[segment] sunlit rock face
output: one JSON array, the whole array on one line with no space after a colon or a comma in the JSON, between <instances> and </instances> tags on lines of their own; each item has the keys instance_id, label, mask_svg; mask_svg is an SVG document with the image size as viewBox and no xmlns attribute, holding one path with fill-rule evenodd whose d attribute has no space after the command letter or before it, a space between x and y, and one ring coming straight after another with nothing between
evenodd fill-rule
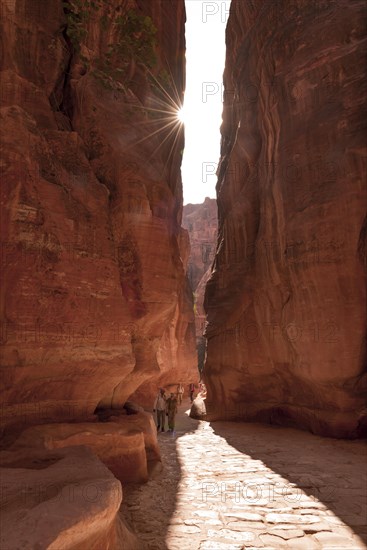
<instances>
[{"instance_id":1,"label":"sunlit rock face","mask_svg":"<svg viewBox=\"0 0 367 550\"><path fill-rule=\"evenodd\" d=\"M365 426L365 390L363 384L365 370L365 275L362 256L366 237L365 214L364 129L366 86L365 71L364 2L300 2L283 3L233 0L226 33L227 53L224 77L225 84L221 158L218 183L219 237L213 273L207 287L205 305L208 315L208 353L205 378L208 388L207 410L212 416L284 423L308 428L316 433L338 437L358 437Z\"/></svg>"},{"instance_id":2,"label":"sunlit rock face","mask_svg":"<svg viewBox=\"0 0 367 550\"><path fill-rule=\"evenodd\" d=\"M162 371L183 366L178 356L192 359L186 369L195 369L192 304L180 248L185 238L181 226L182 196L180 168L184 134L175 121L174 108L182 99L184 83L184 0L69 2L69 7L58 0L44 2L15 0L2 3L3 26L1 89L1 137L3 153L1 202L2 266L2 421L3 426L74 420L89 421L96 407L117 408L146 380L159 378ZM166 364L167 354L175 360Z\"/></svg>"}]
</instances>

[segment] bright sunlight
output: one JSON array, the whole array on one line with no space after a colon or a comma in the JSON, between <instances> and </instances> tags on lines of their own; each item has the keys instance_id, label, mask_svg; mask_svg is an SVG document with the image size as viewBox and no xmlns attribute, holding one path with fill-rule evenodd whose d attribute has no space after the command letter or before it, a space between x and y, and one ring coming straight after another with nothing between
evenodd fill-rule
<instances>
[{"instance_id":1,"label":"bright sunlight","mask_svg":"<svg viewBox=\"0 0 367 550\"><path fill-rule=\"evenodd\" d=\"M182 123L185 123L185 119L186 115L185 110L186 109L182 108L178 110L177 115L178 120Z\"/></svg>"},{"instance_id":2,"label":"bright sunlight","mask_svg":"<svg viewBox=\"0 0 367 550\"><path fill-rule=\"evenodd\" d=\"M222 74L224 69L225 49L225 29L228 17L230 5L230 0L213 0L209 2L202 0L185 0L187 21L186 22L186 88L184 100L184 109L178 113L177 117L185 124L185 146L182 165L182 172L184 204L193 203L202 203L206 197L216 198L215 186L217 181L216 172L219 161L220 149L220 130L222 111L222 97L223 93Z\"/></svg>"},{"instance_id":3,"label":"bright sunlight","mask_svg":"<svg viewBox=\"0 0 367 550\"><path fill-rule=\"evenodd\" d=\"M186 90L183 97L174 84L169 91L149 69L148 72L158 91L149 107L145 106L143 111L151 113L149 121L144 118L140 124L149 125L150 133L138 142L132 142L131 147L135 147L142 141L156 139L157 145L151 153L151 159L163 151L167 159L166 166L177 146L181 146L182 130L184 124L185 140L181 170L182 175L184 204L193 203L202 203L206 197L215 198L216 173L220 152L220 132L223 88L222 83L222 75L224 67L225 47L225 28L229 10L230 0L213 0L209 2L202 0L185 0L187 20L186 25ZM173 74L169 74L170 82L174 82Z\"/></svg>"}]
</instances>

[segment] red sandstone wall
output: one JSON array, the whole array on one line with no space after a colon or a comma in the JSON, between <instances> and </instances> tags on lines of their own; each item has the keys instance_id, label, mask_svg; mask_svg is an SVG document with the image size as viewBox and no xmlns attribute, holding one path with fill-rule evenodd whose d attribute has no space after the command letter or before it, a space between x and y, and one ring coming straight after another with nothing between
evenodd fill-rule
<instances>
[{"instance_id":1,"label":"red sandstone wall","mask_svg":"<svg viewBox=\"0 0 367 550\"><path fill-rule=\"evenodd\" d=\"M206 321L205 311L203 306L205 286L211 271L211 268L215 253L215 249L217 234L217 207L216 200L206 197L202 204L188 204L183 207L183 215L182 222L183 226L188 232L190 240L190 254L188 262L188 275L192 290L195 297L195 319L196 335L197 339L202 339Z\"/></svg>"},{"instance_id":2,"label":"red sandstone wall","mask_svg":"<svg viewBox=\"0 0 367 550\"><path fill-rule=\"evenodd\" d=\"M303 426L317 433L339 437L355 437L362 433L366 415L365 402L365 276L362 254L365 249L365 170L366 70L365 1L274 2L233 0L226 35L227 48L221 159L218 182L219 238L213 273L206 290L208 353L205 374L208 391L207 407L212 417L259 420Z\"/></svg>"},{"instance_id":3,"label":"red sandstone wall","mask_svg":"<svg viewBox=\"0 0 367 550\"><path fill-rule=\"evenodd\" d=\"M188 204L183 207L183 216L182 223L184 228L188 231L190 239L190 254L188 266L189 280L194 291L197 288L203 276L211 265L214 257L217 229L217 207L216 200L206 197L202 204Z\"/></svg>"},{"instance_id":4,"label":"red sandstone wall","mask_svg":"<svg viewBox=\"0 0 367 550\"><path fill-rule=\"evenodd\" d=\"M172 125L162 130L167 121L174 122L173 104L181 101L184 85L184 0L114 0L70 17L61 0L2 0L1 115L2 166L1 213L2 259L1 311L2 333L2 424L87 419L97 406L120 406L142 383L172 368L190 378L195 370L192 303L180 251L182 196L180 169L183 134L179 127L169 136ZM133 54L143 37L139 29L130 31L135 49L109 54L109 45L120 46L118 20L130 9L143 16L150 16L156 28L155 64ZM167 365L166 354L171 353L175 360Z\"/></svg>"}]
</instances>

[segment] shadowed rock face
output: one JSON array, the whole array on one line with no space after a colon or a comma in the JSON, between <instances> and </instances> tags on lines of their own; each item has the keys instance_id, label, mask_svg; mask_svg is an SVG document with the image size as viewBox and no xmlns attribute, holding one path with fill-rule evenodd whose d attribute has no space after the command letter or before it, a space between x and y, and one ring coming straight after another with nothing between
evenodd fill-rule
<instances>
[{"instance_id":1,"label":"shadowed rock face","mask_svg":"<svg viewBox=\"0 0 367 550\"><path fill-rule=\"evenodd\" d=\"M197 360L195 351L195 329L192 290L187 278L179 298L179 303L169 327L161 339L157 359L160 366L159 373L144 383L132 394L131 399L151 410L159 387L165 388L167 392L176 391L177 384L181 383L186 385L197 378ZM187 230L182 230L179 241L182 262L186 273L187 269L190 249L189 237Z\"/></svg>"},{"instance_id":2,"label":"shadowed rock face","mask_svg":"<svg viewBox=\"0 0 367 550\"><path fill-rule=\"evenodd\" d=\"M141 412L129 416L124 415L112 416L112 421L96 423L86 423L44 424L40 426L33 426L25 429L12 446L8 448L9 452L17 452L27 449L55 449L81 445L89 447L122 483L142 483L148 481L148 463L161 461L157 438L156 428L152 417L149 413Z\"/></svg>"},{"instance_id":3,"label":"shadowed rock face","mask_svg":"<svg viewBox=\"0 0 367 550\"><path fill-rule=\"evenodd\" d=\"M188 231L190 239L190 254L188 268L188 275L193 291L198 287L203 276L211 266L214 257L217 228L217 209L216 200L206 197L202 204L188 204L183 207L183 216L182 223L184 228Z\"/></svg>"},{"instance_id":4,"label":"shadowed rock face","mask_svg":"<svg viewBox=\"0 0 367 550\"><path fill-rule=\"evenodd\" d=\"M118 512L122 497L122 489L120 483L89 449L80 446L60 449L37 451L29 449L25 452L0 452L2 501L2 527L0 535L1 549L12 550L17 548L82 549L100 550L102 548L137 550L141 547L137 539L124 523Z\"/></svg>"},{"instance_id":5,"label":"shadowed rock face","mask_svg":"<svg viewBox=\"0 0 367 550\"><path fill-rule=\"evenodd\" d=\"M202 340L205 324L205 314L203 306L205 286L210 275L215 252L215 246L217 234L217 209L216 200L206 197L202 204L188 204L184 206L182 223L184 228L188 231L190 240L190 254L188 264L188 275L195 298L195 318L196 338Z\"/></svg>"},{"instance_id":6,"label":"shadowed rock face","mask_svg":"<svg viewBox=\"0 0 367 550\"><path fill-rule=\"evenodd\" d=\"M338 437L355 437L361 434L365 420L363 379L365 371L365 275L362 258L366 235L363 224L365 213L364 125L366 88L365 67L365 2L301 2L282 3L233 0L226 35L227 49L221 159L218 182L219 238L213 272L206 291L208 354L204 377L208 387L207 409L210 416L263 420L278 423L292 423L322 434Z\"/></svg>"},{"instance_id":7,"label":"shadowed rock face","mask_svg":"<svg viewBox=\"0 0 367 550\"><path fill-rule=\"evenodd\" d=\"M181 227L182 195L180 169L183 132L175 123L173 105L181 102L184 84L184 1L140 0L86 3L86 11L80 11L71 0L63 12L62 1L3 1L1 115L3 156L1 226L3 271L1 309L3 350L2 363L2 425L90 419L95 407L118 408L146 380L159 377L163 370L185 368L188 382L195 367L194 319L183 260L187 243L186 233ZM164 121L156 109L165 110ZM175 359L167 365L167 353Z\"/></svg>"}]
</instances>

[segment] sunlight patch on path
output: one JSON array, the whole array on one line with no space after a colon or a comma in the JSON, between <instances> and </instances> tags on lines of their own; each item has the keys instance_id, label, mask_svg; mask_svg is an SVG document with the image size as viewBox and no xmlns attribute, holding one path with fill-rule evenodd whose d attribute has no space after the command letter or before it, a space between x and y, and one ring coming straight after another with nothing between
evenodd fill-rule
<instances>
[{"instance_id":1,"label":"sunlight patch on path","mask_svg":"<svg viewBox=\"0 0 367 550\"><path fill-rule=\"evenodd\" d=\"M161 478L151 481L142 488L139 503L140 521L135 522L135 528L146 543L149 550L200 550L279 549L346 549L359 550L367 547L355 533L363 528L365 510L361 509L364 490L361 478L364 470L361 442L339 441L319 438L297 430L250 424L196 422L180 417L181 428L174 437L164 433L160 438L164 468ZM349 507L343 500L343 490L353 494L354 510L343 510L351 527L335 513L339 505ZM158 541L154 528L162 516L167 518L166 531L163 540ZM154 494L160 486L165 496L160 504L154 500ZM169 486L174 493L169 499ZM330 454L334 448L334 459Z\"/></svg>"}]
</instances>

